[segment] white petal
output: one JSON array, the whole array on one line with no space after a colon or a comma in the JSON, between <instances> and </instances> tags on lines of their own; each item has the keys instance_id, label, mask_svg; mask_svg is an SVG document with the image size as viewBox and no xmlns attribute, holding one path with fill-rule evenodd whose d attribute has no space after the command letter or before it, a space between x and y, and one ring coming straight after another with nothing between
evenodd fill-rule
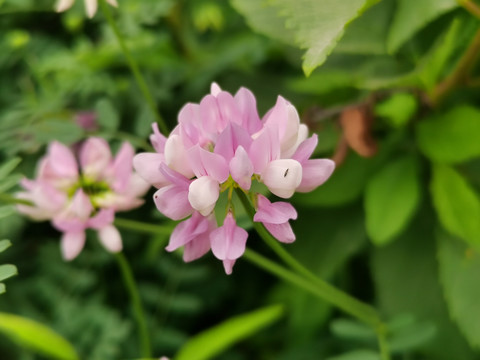
<instances>
[{"instance_id":1,"label":"white petal","mask_svg":"<svg viewBox=\"0 0 480 360\"><path fill-rule=\"evenodd\" d=\"M219 183L213 179L207 176L202 176L191 183L189 187L188 199L191 205L194 209L198 211L204 216L206 216L212 212L215 206L217 200L219 196Z\"/></svg>"},{"instance_id":2,"label":"white petal","mask_svg":"<svg viewBox=\"0 0 480 360\"><path fill-rule=\"evenodd\" d=\"M73 5L74 1L75 0L59 0L56 5L54 9L58 12L62 12L68 9Z\"/></svg>"},{"instance_id":3,"label":"white petal","mask_svg":"<svg viewBox=\"0 0 480 360\"><path fill-rule=\"evenodd\" d=\"M109 251L114 253L122 251L122 243L121 236L118 230L114 225L108 225L98 230L99 239L103 246Z\"/></svg>"},{"instance_id":4,"label":"white petal","mask_svg":"<svg viewBox=\"0 0 480 360\"><path fill-rule=\"evenodd\" d=\"M292 196L296 189L300 185L302 178L302 166L298 161L291 159L281 159L269 162L260 176L263 182L273 194L283 198L288 198Z\"/></svg>"},{"instance_id":5,"label":"white petal","mask_svg":"<svg viewBox=\"0 0 480 360\"><path fill-rule=\"evenodd\" d=\"M98 6L97 0L85 0L85 4L87 16L90 18L93 18L97 10L97 6Z\"/></svg>"}]
</instances>

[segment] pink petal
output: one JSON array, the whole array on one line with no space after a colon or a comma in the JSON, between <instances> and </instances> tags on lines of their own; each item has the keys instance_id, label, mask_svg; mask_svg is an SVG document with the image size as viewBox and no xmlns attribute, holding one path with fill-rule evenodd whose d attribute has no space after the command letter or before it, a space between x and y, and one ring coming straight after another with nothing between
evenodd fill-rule
<instances>
[{"instance_id":1,"label":"pink petal","mask_svg":"<svg viewBox=\"0 0 480 360\"><path fill-rule=\"evenodd\" d=\"M280 141L280 146L282 152L292 147L295 143L298 136L298 132L300 123L298 114L295 108L286 100L283 97L279 96L275 105L265 117L264 124L265 127L271 127L277 130Z\"/></svg>"},{"instance_id":2,"label":"pink petal","mask_svg":"<svg viewBox=\"0 0 480 360\"><path fill-rule=\"evenodd\" d=\"M217 102L220 114L225 125L225 126L229 123L235 123L242 126L242 118L240 113L237 107L237 105L233 97L230 93L225 91L221 91L220 93L216 95ZM225 128L217 129L221 131Z\"/></svg>"},{"instance_id":3,"label":"pink petal","mask_svg":"<svg viewBox=\"0 0 480 360\"><path fill-rule=\"evenodd\" d=\"M77 162L71 150L66 146L58 142L54 141L49 145L48 152L48 165L56 175L63 177L74 178L78 177L78 169Z\"/></svg>"},{"instance_id":4,"label":"pink petal","mask_svg":"<svg viewBox=\"0 0 480 360\"><path fill-rule=\"evenodd\" d=\"M169 185L157 190L153 197L156 206L159 211L166 216L174 220L180 220L192 214L193 210L188 199L188 188L184 188L177 185Z\"/></svg>"},{"instance_id":5,"label":"pink petal","mask_svg":"<svg viewBox=\"0 0 480 360\"><path fill-rule=\"evenodd\" d=\"M269 189L274 194L283 198L288 198L292 196L296 189L300 184L302 180L302 166L298 161L291 159L280 159L269 162L261 174L261 180Z\"/></svg>"},{"instance_id":6,"label":"pink petal","mask_svg":"<svg viewBox=\"0 0 480 360\"><path fill-rule=\"evenodd\" d=\"M100 228L98 231L99 240L106 249L111 252L114 253L120 252L123 248L121 236L118 230L115 226L111 225L107 225L107 226Z\"/></svg>"},{"instance_id":7,"label":"pink petal","mask_svg":"<svg viewBox=\"0 0 480 360\"><path fill-rule=\"evenodd\" d=\"M199 143L202 135L202 132L199 127L201 125L200 112L200 106L197 104L187 103L180 111L178 117L178 121L180 125L180 136L183 138L188 138L191 143L194 144Z\"/></svg>"},{"instance_id":8,"label":"pink petal","mask_svg":"<svg viewBox=\"0 0 480 360\"><path fill-rule=\"evenodd\" d=\"M151 143L154 148L158 153L163 154L166 141L166 137L162 134L160 132L157 123L153 123L152 126L153 133L149 138Z\"/></svg>"},{"instance_id":9,"label":"pink petal","mask_svg":"<svg viewBox=\"0 0 480 360\"><path fill-rule=\"evenodd\" d=\"M233 267L236 261L237 260L233 260L225 259L224 261L223 259L223 264L225 272L227 275L231 275L232 271L233 271Z\"/></svg>"},{"instance_id":10,"label":"pink petal","mask_svg":"<svg viewBox=\"0 0 480 360\"><path fill-rule=\"evenodd\" d=\"M186 244L184 250L183 259L186 263L197 259L205 255L210 249L210 245L209 234L210 233L206 232L201 234L191 241Z\"/></svg>"},{"instance_id":11,"label":"pink petal","mask_svg":"<svg viewBox=\"0 0 480 360\"><path fill-rule=\"evenodd\" d=\"M232 260L238 259L245 252L246 242L249 234L243 229L237 226L232 214L228 213L222 226L212 231L210 235L211 247L213 253L218 259L223 260L227 259Z\"/></svg>"},{"instance_id":12,"label":"pink petal","mask_svg":"<svg viewBox=\"0 0 480 360\"><path fill-rule=\"evenodd\" d=\"M164 153L165 163L171 168L188 178L192 177L194 173L190 167L189 162L187 159L187 151L183 142L180 136L176 134L170 134L165 144L165 149Z\"/></svg>"},{"instance_id":13,"label":"pink petal","mask_svg":"<svg viewBox=\"0 0 480 360\"><path fill-rule=\"evenodd\" d=\"M113 209L101 209L96 215L88 220L88 227L90 228L97 229L97 230L106 226L113 223L114 219L115 213Z\"/></svg>"},{"instance_id":14,"label":"pink petal","mask_svg":"<svg viewBox=\"0 0 480 360\"><path fill-rule=\"evenodd\" d=\"M84 231L80 231L76 232L66 232L62 235L61 242L61 250L63 258L68 261L72 260L79 255L84 246L86 238Z\"/></svg>"},{"instance_id":15,"label":"pink petal","mask_svg":"<svg viewBox=\"0 0 480 360\"><path fill-rule=\"evenodd\" d=\"M215 147L214 152L224 157L227 162L228 162L234 157L236 149L241 146L245 149L249 148L252 142L251 138L247 131L238 125L231 123L225 129L219 136L217 139Z\"/></svg>"},{"instance_id":16,"label":"pink petal","mask_svg":"<svg viewBox=\"0 0 480 360\"><path fill-rule=\"evenodd\" d=\"M182 187L186 189L187 189L190 184L192 181L188 179L184 176L181 174L170 168L164 163L163 162L160 166L160 171L168 182Z\"/></svg>"},{"instance_id":17,"label":"pink petal","mask_svg":"<svg viewBox=\"0 0 480 360\"><path fill-rule=\"evenodd\" d=\"M278 136L274 130L268 127L262 130L258 137L254 139L252 143L248 152L251 160L254 167L254 173L260 174L264 169L268 163L279 158L280 154L280 147L279 143Z\"/></svg>"},{"instance_id":18,"label":"pink petal","mask_svg":"<svg viewBox=\"0 0 480 360\"><path fill-rule=\"evenodd\" d=\"M286 243L291 243L295 241L295 235L289 223L285 222L286 223L278 224L264 223L264 225L269 232L278 240L281 242Z\"/></svg>"},{"instance_id":19,"label":"pink petal","mask_svg":"<svg viewBox=\"0 0 480 360\"><path fill-rule=\"evenodd\" d=\"M249 190L251 186L253 171L253 165L247 153L243 147L239 146L236 151L235 155L230 161L229 165L230 173L233 179L241 188L245 190Z\"/></svg>"},{"instance_id":20,"label":"pink petal","mask_svg":"<svg viewBox=\"0 0 480 360\"><path fill-rule=\"evenodd\" d=\"M206 95L201 101L199 111L203 129L208 133L219 133L227 126L227 121L223 119L219 110L216 97L212 95Z\"/></svg>"},{"instance_id":21,"label":"pink petal","mask_svg":"<svg viewBox=\"0 0 480 360\"><path fill-rule=\"evenodd\" d=\"M170 183L165 177L160 170L160 166L164 161L164 157L162 154L154 153L141 153L136 155L133 159L133 166L135 170L143 179L157 188L160 188Z\"/></svg>"},{"instance_id":22,"label":"pink petal","mask_svg":"<svg viewBox=\"0 0 480 360\"><path fill-rule=\"evenodd\" d=\"M188 161L193 172L197 178L204 176L208 176L220 183L226 181L229 175L229 171L228 164L222 156L208 151L202 148L198 144L187 151L188 157Z\"/></svg>"},{"instance_id":23,"label":"pink petal","mask_svg":"<svg viewBox=\"0 0 480 360\"><path fill-rule=\"evenodd\" d=\"M170 237L170 240L166 250L170 252L175 250L191 241L203 233L207 232L209 228L209 224L207 218L202 216L199 212L194 212L191 218L185 220L179 224L177 226L173 231Z\"/></svg>"},{"instance_id":24,"label":"pink petal","mask_svg":"<svg viewBox=\"0 0 480 360\"><path fill-rule=\"evenodd\" d=\"M331 176L335 168L335 164L334 161L327 159L312 159L308 160L302 164L303 171L302 180L300 184L297 189L297 191L302 192L309 192L321 185Z\"/></svg>"},{"instance_id":25,"label":"pink petal","mask_svg":"<svg viewBox=\"0 0 480 360\"><path fill-rule=\"evenodd\" d=\"M317 134L313 134L312 136L301 143L294 154L293 153L292 159L296 160L302 164L309 159L312 154L318 143L318 138Z\"/></svg>"},{"instance_id":26,"label":"pink petal","mask_svg":"<svg viewBox=\"0 0 480 360\"><path fill-rule=\"evenodd\" d=\"M279 202L271 203L264 195L258 194L257 202L258 208L256 213L254 216L254 221L259 222L277 224L281 224L286 222L291 219L297 219L297 213L294 207L290 203L284 202Z\"/></svg>"},{"instance_id":27,"label":"pink petal","mask_svg":"<svg viewBox=\"0 0 480 360\"><path fill-rule=\"evenodd\" d=\"M93 211L93 207L91 203L89 198L84 194L83 190L79 189L75 194L71 202L65 210L61 213L54 217L52 223L55 227L61 231L68 232L79 232L87 227L87 222L92 211Z\"/></svg>"},{"instance_id":28,"label":"pink petal","mask_svg":"<svg viewBox=\"0 0 480 360\"><path fill-rule=\"evenodd\" d=\"M132 146L128 142L124 142L121 147L114 160L113 165L115 179L113 185L113 189L116 191L123 191L128 184L133 170L133 159L135 152Z\"/></svg>"},{"instance_id":29,"label":"pink petal","mask_svg":"<svg viewBox=\"0 0 480 360\"><path fill-rule=\"evenodd\" d=\"M256 100L252 92L248 89L241 87L237 92L234 97L235 101L243 119L242 123L242 127L246 129L250 135L256 133L262 128L262 124L258 115L256 105Z\"/></svg>"},{"instance_id":30,"label":"pink petal","mask_svg":"<svg viewBox=\"0 0 480 360\"><path fill-rule=\"evenodd\" d=\"M100 179L111 163L112 159L111 152L108 143L104 139L92 137L86 140L80 150L80 162L82 169L82 173L88 177L92 177L95 179Z\"/></svg>"}]
</instances>

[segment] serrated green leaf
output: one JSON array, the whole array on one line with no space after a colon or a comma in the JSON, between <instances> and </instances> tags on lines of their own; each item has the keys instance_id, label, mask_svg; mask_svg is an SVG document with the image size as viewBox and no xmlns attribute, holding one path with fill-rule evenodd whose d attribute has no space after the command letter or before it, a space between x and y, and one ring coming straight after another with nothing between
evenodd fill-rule
<instances>
[{"instance_id":1,"label":"serrated green leaf","mask_svg":"<svg viewBox=\"0 0 480 360\"><path fill-rule=\"evenodd\" d=\"M389 164L371 178L367 185L365 195L366 226L368 234L374 243L378 245L383 245L393 240L408 224L415 212L419 203L420 197L420 186L418 177L417 164L415 158L407 156Z\"/></svg>"},{"instance_id":2,"label":"serrated green leaf","mask_svg":"<svg viewBox=\"0 0 480 360\"><path fill-rule=\"evenodd\" d=\"M103 98L98 101L95 106L96 111L98 115L98 123L105 129L112 131L116 130L119 126L120 120L117 110L116 110L109 99Z\"/></svg>"},{"instance_id":3,"label":"serrated green leaf","mask_svg":"<svg viewBox=\"0 0 480 360\"><path fill-rule=\"evenodd\" d=\"M4 251L12 245L10 240L0 240L0 253Z\"/></svg>"},{"instance_id":4,"label":"serrated green leaf","mask_svg":"<svg viewBox=\"0 0 480 360\"><path fill-rule=\"evenodd\" d=\"M17 157L8 161L0 166L0 180L2 180L16 168L21 161L21 159Z\"/></svg>"},{"instance_id":5,"label":"serrated green leaf","mask_svg":"<svg viewBox=\"0 0 480 360\"><path fill-rule=\"evenodd\" d=\"M279 305L274 305L234 317L212 328L208 329L201 333L190 339L174 358L174 360L203 360L210 359L217 355L235 343L251 335L279 319L284 313L283 307Z\"/></svg>"},{"instance_id":6,"label":"serrated green leaf","mask_svg":"<svg viewBox=\"0 0 480 360\"><path fill-rule=\"evenodd\" d=\"M480 281L480 253L475 251L462 242L439 230L437 234L439 268L440 278L444 293L450 313L452 317L466 337L472 347L480 348L480 309L477 304L480 297L480 288L478 284Z\"/></svg>"},{"instance_id":7,"label":"serrated green leaf","mask_svg":"<svg viewBox=\"0 0 480 360\"><path fill-rule=\"evenodd\" d=\"M52 330L44 325L32 320L20 316L4 313L0 313L0 332L20 345L28 348L35 352L42 354L51 358L65 360L75 360L79 359L75 350L69 342Z\"/></svg>"},{"instance_id":8,"label":"serrated green leaf","mask_svg":"<svg viewBox=\"0 0 480 360\"><path fill-rule=\"evenodd\" d=\"M421 29L434 19L458 6L457 0L397 0L397 9L394 16L391 28L388 35L387 48L390 53L396 52L400 47L418 31Z\"/></svg>"},{"instance_id":9,"label":"serrated green leaf","mask_svg":"<svg viewBox=\"0 0 480 360\"><path fill-rule=\"evenodd\" d=\"M2 281L11 277L17 274L18 274L18 272L16 266L8 264L4 265L0 265L0 281Z\"/></svg>"},{"instance_id":10,"label":"serrated green leaf","mask_svg":"<svg viewBox=\"0 0 480 360\"><path fill-rule=\"evenodd\" d=\"M479 139L480 129L480 110L469 106L458 106L443 114L435 115L418 123L416 130L416 136L417 142L422 152L433 161L444 163L457 163L466 161L474 158L480 156L480 143Z\"/></svg>"},{"instance_id":11,"label":"serrated green leaf","mask_svg":"<svg viewBox=\"0 0 480 360\"><path fill-rule=\"evenodd\" d=\"M472 246L480 250L480 199L474 190L466 180L456 171L452 168L445 165L435 165L433 168L433 176L431 184L431 191L435 208L442 225L451 233L460 237Z\"/></svg>"},{"instance_id":12,"label":"serrated green leaf","mask_svg":"<svg viewBox=\"0 0 480 360\"><path fill-rule=\"evenodd\" d=\"M267 35L307 50L303 57L303 70L307 76L317 67L321 65L342 37L346 26L379 0L349 0L341 2L330 0L319 1L315 0L272 0L268 1L250 0L231 0L233 6L246 17L248 22L254 29Z\"/></svg>"},{"instance_id":13,"label":"serrated green leaf","mask_svg":"<svg viewBox=\"0 0 480 360\"><path fill-rule=\"evenodd\" d=\"M380 103L376 104L375 109L375 115L385 118L392 127L397 128L405 126L414 115L416 113L418 105L416 98L411 93L397 93Z\"/></svg>"}]
</instances>

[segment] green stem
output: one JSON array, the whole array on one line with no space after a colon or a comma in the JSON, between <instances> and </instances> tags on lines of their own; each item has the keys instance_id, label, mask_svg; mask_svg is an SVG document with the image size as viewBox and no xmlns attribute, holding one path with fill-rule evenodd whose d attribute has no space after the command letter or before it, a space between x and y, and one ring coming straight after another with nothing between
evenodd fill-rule
<instances>
[{"instance_id":1,"label":"green stem","mask_svg":"<svg viewBox=\"0 0 480 360\"><path fill-rule=\"evenodd\" d=\"M466 83L480 51L480 28L476 33L467 49L458 62L452 73L435 87L431 95L431 101L433 105L437 105L453 90L462 84Z\"/></svg>"},{"instance_id":2,"label":"green stem","mask_svg":"<svg viewBox=\"0 0 480 360\"><path fill-rule=\"evenodd\" d=\"M131 268L124 254L120 252L115 254L116 259L121 271L122 277L125 285L129 293L132 304L134 315L137 323L139 343L141 348L142 357L149 358L152 356L151 351L151 346L146 322L144 313L139 294L133 275Z\"/></svg>"},{"instance_id":3,"label":"green stem","mask_svg":"<svg viewBox=\"0 0 480 360\"><path fill-rule=\"evenodd\" d=\"M260 236L285 264L298 274L292 273L267 259L249 250L247 257L251 262L255 262L257 265L274 274L312 293L321 299L328 302L360 320L372 327L378 335L379 346L382 356L382 360L386 360L390 359L388 348L385 335L385 328L376 309L362 302L331 285L311 272L286 251L270 233L265 228L261 223L253 222L254 227ZM254 211L247 197L242 191L238 190L237 193L240 199L251 219L253 219Z\"/></svg>"},{"instance_id":4,"label":"green stem","mask_svg":"<svg viewBox=\"0 0 480 360\"><path fill-rule=\"evenodd\" d=\"M117 227L142 233L157 234L169 235L173 230L175 226L169 225L154 225L147 223L142 222L133 220L120 218L115 218L114 223Z\"/></svg>"},{"instance_id":5,"label":"green stem","mask_svg":"<svg viewBox=\"0 0 480 360\"><path fill-rule=\"evenodd\" d=\"M457 0L458 4L463 7L473 15L478 18L480 19L480 7L476 4L470 0Z\"/></svg>"},{"instance_id":6,"label":"green stem","mask_svg":"<svg viewBox=\"0 0 480 360\"><path fill-rule=\"evenodd\" d=\"M126 58L128 64L134 76L139 87L151 110L154 115L159 126L161 131L166 135L170 132L164 120L159 113L154 100L149 90L145 80L141 73L135 60L128 49L126 45L123 37L119 30L119 29L112 16L110 9L104 0L100 0L100 6L106 19L113 31L119 43Z\"/></svg>"}]
</instances>

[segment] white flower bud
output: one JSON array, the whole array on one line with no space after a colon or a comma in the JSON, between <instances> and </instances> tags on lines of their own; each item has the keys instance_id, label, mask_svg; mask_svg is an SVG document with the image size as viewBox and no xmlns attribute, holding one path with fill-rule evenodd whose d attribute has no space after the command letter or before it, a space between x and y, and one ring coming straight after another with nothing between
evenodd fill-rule
<instances>
[{"instance_id":1,"label":"white flower bud","mask_svg":"<svg viewBox=\"0 0 480 360\"><path fill-rule=\"evenodd\" d=\"M298 161L291 159L281 159L269 162L260 176L263 182L273 194L283 198L288 198L292 196L296 189L300 185L302 178L302 166Z\"/></svg>"},{"instance_id":2,"label":"white flower bud","mask_svg":"<svg viewBox=\"0 0 480 360\"><path fill-rule=\"evenodd\" d=\"M219 183L215 180L208 176L202 176L191 183L189 187L188 199L191 205L194 209L198 211L204 216L206 216L212 212L219 197L220 188L219 187Z\"/></svg>"}]
</instances>

